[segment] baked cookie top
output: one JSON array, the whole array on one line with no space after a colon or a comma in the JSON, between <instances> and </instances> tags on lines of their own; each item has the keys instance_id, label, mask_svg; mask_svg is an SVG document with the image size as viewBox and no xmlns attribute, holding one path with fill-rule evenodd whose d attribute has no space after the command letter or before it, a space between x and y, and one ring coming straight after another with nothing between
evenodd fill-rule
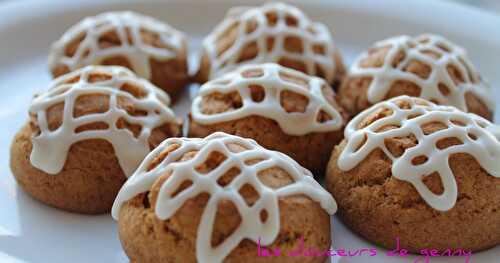
<instances>
[{"instance_id":1,"label":"baked cookie top","mask_svg":"<svg viewBox=\"0 0 500 263\"><path fill-rule=\"evenodd\" d=\"M391 88L392 84L398 81L404 81L416 84L420 89L420 97L439 104L452 105L463 111L467 111L466 93L470 92L476 95L493 113L495 106L490 97L489 87L481 78L474 66L469 59L464 49L441 36L432 34L425 34L414 37L406 36L406 35L389 38L375 43L370 49L359 56L350 67L349 77L367 77L371 79L367 94L368 101L373 104L384 100Z\"/></svg>"},{"instance_id":2,"label":"baked cookie top","mask_svg":"<svg viewBox=\"0 0 500 263\"><path fill-rule=\"evenodd\" d=\"M208 193L210 196L197 229L196 256L199 261L210 262L221 262L243 239L249 239L257 243L259 238L262 245L268 245L274 242L280 230L278 198L294 195L304 195L319 203L324 210L330 214L335 213L337 207L334 198L314 180L310 172L282 153L265 149L253 140L218 132L201 139L197 138L169 138L147 156L135 173L124 185L117 197L112 210L113 218L118 219L121 206L127 201L144 192L148 192L161 176L169 176L161 184L156 200L152 204L158 218L165 220L170 218L188 199L193 198L202 193ZM211 242L212 231L218 207L217 204L223 200L232 201L240 214L241 222L236 230L217 247L212 247ZM288 174L291 180L274 188L267 185L261 172L274 168L280 169ZM252 204L248 204L241 190L246 187L250 187L257 198Z\"/></svg>"},{"instance_id":3,"label":"baked cookie top","mask_svg":"<svg viewBox=\"0 0 500 263\"><path fill-rule=\"evenodd\" d=\"M71 145L76 142L89 139L103 139L108 141L112 144L121 166L126 176L130 176L135 169L150 150L148 140L153 129L162 125L170 123L177 123L174 114L168 106L170 102L168 95L147 81L138 77L129 70L123 67L111 66L88 66L53 80L47 91L35 96L31 103L29 110L34 135L32 139L33 147L30 159L33 166L50 174L56 174L62 170L66 160L66 156Z\"/></svg>"},{"instance_id":4,"label":"baked cookie top","mask_svg":"<svg viewBox=\"0 0 500 263\"><path fill-rule=\"evenodd\" d=\"M67 66L70 71L89 65L101 64L106 58L119 56L125 58L135 73L144 78L150 79L152 70L149 59L155 59L159 61L164 61L175 57L182 46L185 36L180 32L165 23L148 16L129 11L109 12L86 18L69 29L52 45L49 57L49 67L52 69L60 64Z\"/></svg>"},{"instance_id":5,"label":"baked cookie top","mask_svg":"<svg viewBox=\"0 0 500 263\"><path fill-rule=\"evenodd\" d=\"M405 96L400 96L387 101L381 102L362 112L349 122L345 130L346 146L339 156L338 165L341 170L347 171L353 169L374 150L380 148L392 161L392 175L401 180L411 183L426 202L436 210L447 211L455 205L458 193L457 184L451 168L448 161L450 156L457 153L467 153L474 157L478 162L491 176L500 177L500 127L477 115L463 112L454 107L437 105L423 99ZM418 145L405 149L401 156L395 156L385 144L386 139L413 137ZM438 173L444 189L443 193L439 195L432 192L424 183L425 177L434 173ZM423 129L427 124L442 127L431 133L426 133Z\"/></svg>"},{"instance_id":6,"label":"baked cookie top","mask_svg":"<svg viewBox=\"0 0 500 263\"><path fill-rule=\"evenodd\" d=\"M258 7L235 7L230 9L223 20L203 41L203 46L210 62L210 69L208 78L212 79L235 69L238 65L271 62L279 63L283 60L289 60L303 65L306 73L310 75L319 75L320 71L329 84L335 79L336 68L341 65L336 65L334 55L336 51L333 39L328 29L324 24L311 21L299 8L283 3L268 3ZM243 50L255 50L255 55L248 57L243 56ZM234 32L235 35L228 35L229 31Z\"/></svg>"},{"instance_id":7,"label":"baked cookie top","mask_svg":"<svg viewBox=\"0 0 500 263\"><path fill-rule=\"evenodd\" d=\"M201 124L212 124L235 120L254 115L262 116L276 121L285 133L292 135L302 135L312 132L327 132L342 129L344 122L342 117L337 109L333 91L323 79L306 75L301 72L272 63L255 65L246 65L202 85L197 96L194 100L191 107L191 115L193 120ZM207 109L206 105L219 99L233 99L233 105L232 109Z\"/></svg>"}]
</instances>

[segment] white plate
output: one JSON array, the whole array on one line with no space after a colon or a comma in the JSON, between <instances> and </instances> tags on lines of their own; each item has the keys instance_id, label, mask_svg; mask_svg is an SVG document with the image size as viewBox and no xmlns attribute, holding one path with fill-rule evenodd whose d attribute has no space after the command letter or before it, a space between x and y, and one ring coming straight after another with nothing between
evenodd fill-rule
<instances>
[{"instance_id":1,"label":"white plate","mask_svg":"<svg viewBox=\"0 0 500 263\"><path fill-rule=\"evenodd\" d=\"M191 41L190 47L196 50L202 37L218 22L229 7L248 3L173 1L166 3L147 3L110 1L103 3L92 1L77 3L52 2L48 3L23 1L1 3L0 9L0 100L0 262L128 262L120 246L115 224L109 215L87 216L68 213L48 207L30 198L16 185L9 168L9 147L15 133L27 119L28 104L34 92L44 90L50 79L46 61L49 44L59 37L67 28L86 16L109 10L135 10L159 18L188 33ZM310 1L298 3L311 17L329 25L347 63L351 62L354 56L375 41L396 34L416 34L424 32L435 32L446 36L467 48L473 61L493 87L498 102L500 95L500 36L499 32L500 18L485 12L445 2L415 1L365 1L361 2L343 1L334 3ZM350 249L374 247L348 230L335 219L334 228L334 247ZM414 262L415 257L397 258L384 256L385 250L378 248L378 257L343 257L339 262ZM500 246L474 255L476 262L497 262L500 257ZM431 262L465 262L465 258L443 258L433 258ZM178 114L185 114L188 101L174 107ZM497 111L497 123L500 116Z\"/></svg>"}]
</instances>

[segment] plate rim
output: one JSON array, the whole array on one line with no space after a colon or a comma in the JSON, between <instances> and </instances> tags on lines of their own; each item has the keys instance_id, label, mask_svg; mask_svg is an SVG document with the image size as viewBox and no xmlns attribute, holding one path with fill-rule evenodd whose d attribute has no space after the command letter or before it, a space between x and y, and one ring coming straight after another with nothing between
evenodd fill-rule
<instances>
[{"instance_id":1,"label":"plate rim","mask_svg":"<svg viewBox=\"0 0 500 263\"><path fill-rule=\"evenodd\" d=\"M375 3L369 0L357 0L353 1L345 0L328 1L316 0L304 1L296 0L284 1L300 6L317 6L349 10L354 10L359 13L363 13L400 19L412 23L419 23L434 27L442 27L466 32L471 37L478 37L483 41L495 43L500 46L500 36L495 25L500 25L500 14L476 7L449 1L417 0L400 1L388 0L379 0ZM88 7L101 7L114 6L118 4L134 4L143 3L147 4L160 3L164 4L173 3L185 3L194 4L203 2L203 0L169 0L165 1L151 0L140 1L128 0L111 0L103 1L97 0L75 1L55 0L49 1L26 0L24 1L10 1L0 4L0 31L13 24L30 18L43 17L70 9L74 10L83 6ZM215 0L214 3L230 3L234 5L247 5L249 1L253 4L265 1L223 0ZM455 12L461 14L460 16L449 16L450 12ZM425 19L430 17L440 17L440 19ZM406 12L409 8L413 12Z\"/></svg>"}]
</instances>

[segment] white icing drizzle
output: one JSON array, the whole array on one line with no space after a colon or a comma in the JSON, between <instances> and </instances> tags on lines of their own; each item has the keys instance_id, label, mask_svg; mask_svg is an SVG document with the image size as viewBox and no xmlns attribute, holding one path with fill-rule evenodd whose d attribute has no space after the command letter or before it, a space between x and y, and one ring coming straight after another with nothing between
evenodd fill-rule
<instances>
[{"instance_id":1,"label":"white icing drizzle","mask_svg":"<svg viewBox=\"0 0 500 263\"><path fill-rule=\"evenodd\" d=\"M51 83L48 91L35 97L32 102L29 111L32 116L36 116L37 123L41 133L32 138L33 147L30 158L31 164L35 167L49 174L56 174L61 171L65 163L67 155L71 145L76 142L89 139L103 139L109 141L113 146L120 165L126 176L130 176L150 150L148 140L153 129L166 123L176 122L174 114L168 107L170 100L167 94L143 79L138 78L134 73L124 67L112 66L88 66L57 78ZM108 95L109 101L109 109L103 113L95 113L74 118L74 109L76 100L81 96L92 94ZM47 118L47 111L50 107L64 102L62 123L56 130L50 131ZM147 112L147 116L132 116L124 109L118 106L118 98L125 98L132 102L134 107ZM119 119L123 119L130 123L142 126L140 133L136 138L130 130L124 128L119 129L116 124ZM97 122L107 123L108 128L101 130L87 130L76 133L76 129L84 125ZM139 98L121 89L123 84L129 84L141 90L145 95ZM103 74L111 77L112 79L89 83L88 79L91 74ZM66 83L78 76L79 80L75 83Z\"/></svg>"},{"instance_id":2,"label":"white icing drizzle","mask_svg":"<svg viewBox=\"0 0 500 263\"><path fill-rule=\"evenodd\" d=\"M318 75L316 64L320 67L325 74L324 78L331 84L335 79L336 65L334 58L335 44L328 29L324 24L311 21L299 8L283 3L268 3L258 7L234 7L228 11L225 18L203 41L203 46L210 62L209 80L233 70L242 64L256 64L268 62L278 62L282 57L300 61L305 64L307 75ZM217 42L222 38L226 37L226 31L238 23L238 31L235 42L224 52L219 57L217 49ZM258 51L254 58L238 63L239 54L243 52L247 44L253 42L257 43ZM303 52L299 53L286 50L284 45L286 37L297 37L302 40ZM266 16L269 13L275 14L278 22L273 26L268 24ZM268 37L275 38L272 50L268 51L266 42ZM286 17L293 17L297 22L296 26L287 25ZM245 32L249 23L256 23L256 29L250 33ZM322 46L324 53L314 52L313 45Z\"/></svg>"},{"instance_id":3,"label":"white icing drizzle","mask_svg":"<svg viewBox=\"0 0 500 263\"><path fill-rule=\"evenodd\" d=\"M384 100L394 81L403 80L414 83L422 89L419 97L446 105L451 105L468 112L465 97L466 92L471 92L480 98L493 113L495 106L490 94L489 86L482 80L468 57L465 50L441 36L430 34L424 34L413 38L406 36L399 36L380 41L374 44L373 48L391 47L384 59L384 64L380 67L361 67L361 61L370 56L367 51L358 57L352 65L350 71L350 77L369 77L373 78L368 89L367 98L373 104ZM424 63L431 68L431 72L427 80L410 72L404 72L405 65L415 60ZM454 66L463 78L463 83L455 83L447 70L448 65ZM394 68L392 64L400 52L404 52L404 59ZM447 96L439 90L439 83L446 85L450 92ZM440 55L436 60L425 52L430 52Z\"/></svg>"},{"instance_id":4,"label":"white icing drizzle","mask_svg":"<svg viewBox=\"0 0 500 263\"><path fill-rule=\"evenodd\" d=\"M163 62L176 56L179 49L181 49L185 36L180 32L166 24L153 18L129 11L122 12L113 12L103 13L93 17L87 17L72 27L57 41L53 43L49 57L49 64L50 68L54 68L58 64L65 64L71 71L89 65L98 65L103 60L110 57L121 56L126 58L129 62L134 72L141 77L151 79L150 57ZM169 48L159 48L151 45L144 42L141 36L141 30L146 30L158 34L161 42ZM99 47L99 40L104 34L115 31L118 36L121 44L117 46L105 47ZM65 51L66 47L76 39L83 35L85 35L74 55L71 57L66 56ZM127 30L130 34L131 42L129 42L127 35Z\"/></svg>"},{"instance_id":5,"label":"white icing drizzle","mask_svg":"<svg viewBox=\"0 0 500 263\"><path fill-rule=\"evenodd\" d=\"M457 184L449 163L449 157L456 153L467 153L473 156L483 168L491 175L495 177L500 177L500 134L496 125L477 115L463 112L454 107L437 105L422 99L402 96L376 104L369 109L356 116L347 126L345 130L345 137L348 143L338 159L339 168L346 171L354 168L374 150L380 148L392 161L392 175L397 178L411 183L426 202L436 210L446 211L454 207L457 197ZM413 134L418 141L416 146L406 149L402 156L398 157L392 155L385 145L384 140L388 138L405 137ZM433 173L438 171L444 190L440 196L431 192L423 182L424 177ZM382 109L392 110L392 114L376 121L365 127L360 129L360 125L368 116ZM434 122L442 123L449 128L425 135L421 126ZM435 145L443 138L458 138L463 144L451 146L441 150ZM427 157L427 162L417 165L412 164L413 159L422 156ZM411 109L402 109L395 103L405 101L411 105ZM392 125L400 127L381 132L377 130L387 125Z\"/></svg>"},{"instance_id":6,"label":"white icing drizzle","mask_svg":"<svg viewBox=\"0 0 500 263\"><path fill-rule=\"evenodd\" d=\"M249 239L257 243L259 237L263 245L271 245L279 233L280 229L278 198L303 194L318 202L329 214L334 214L337 208L336 203L332 196L313 179L312 174L289 157L279 152L267 150L259 145L253 140L218 132L210 135L203 139L191 138L169 138L147 156L133 176L129 178L120 191L113 206L112 215L117 221L122 204L141 193L148 192L159 176L172 173L160 188L156 204L154 208L158 218L166 220L173 216L186 201L204 192L211 195L203 212L197 234L196 247L196 257L199 262L222 262L227 255L244 239ZM241 216L241 222L238 228L227 238L215 248L211 246L211 238L217 210L217 204L222 200L229 200L234 204ZM274 167L283 168L295 182L277 189L270 188L261 182L257 175L261 171ZM194 168L203 163L213 151L223 154L227 158L213 170L205 174L200 173ZM259 199L250 207L238 191L246 184L250 184L259 193ZM238 168L241 172L226 186L218 185L217 180L233 167ZM151 170L147 171L152 161L156 159L162 152L174 143L181 146L169 153L164 160ZM173 197L171 196L185 180L190 180L193 184ZM191 160L177 162L186 152L198 151ZM247 149L241 152L234 152L227 146L231 144L235 144ZM264 209L267 213L267 219L264 223L260 218L260 213ZM264 160L250 165L245 162L256 159Z\"/></svg>"},{"instance_id":7,"label":"white icing drizzle","mask_svg":"<svg viewBox=\"0 0 500 263\"><path fill-rule=\"evenodd\" d=\"M327 101L322 92L322 88L330 88L323 79L306 75L301 72L272 63L256 65L245 65L230 73L225 74L221 77L208 82L201 86L198 95L194 100L191 107L192 120L202 124L211 124L240 119L248 116L257 115L275 120L285 133L293 135L303 135L312 132L325 132L339 130L343 125L343 120L339 112ZM213 114L204 114L201 110L202 97L217 93L226 94L236 91L242 99L242 107L229 111ZM281 95L283 91L290 91L304 96L309 100L305 112L287 112L281 105ZM257 85L263 88L265 95L263 100L259 102L251 99L250 85ZM293 82L284 79L279 75L287 75L302 80L307 83L305 87ZM321 111L327 113L332 119L320 123L317 118ZM246 77L242 74L251 71L263 72L261 76L251 77Z\"/></svg>"}]
</instances>

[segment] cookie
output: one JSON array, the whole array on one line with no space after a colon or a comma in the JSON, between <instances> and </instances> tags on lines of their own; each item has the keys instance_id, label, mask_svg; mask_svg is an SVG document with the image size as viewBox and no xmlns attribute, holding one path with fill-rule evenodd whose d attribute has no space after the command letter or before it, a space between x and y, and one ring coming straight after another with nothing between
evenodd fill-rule
<instances>
[{"instance_id":1,"label":"cookie","mask_svg":"<svg viewBox=\"0 0 500 263\"><path fill-rule=\"evenodd\" d=\"M282 3L268 3L257 7L234 7L227 12L226 16L203 41L203 47L197 79L201 84L231 71L244 64L275 63L323 78L331 85L337 86L345 75L345 71L340 53L335 44L329 30L324 24L313 21L297 7Z\"/></svg>"},{"instance_id":2,"label":"cookie","mask_svg":"<svg viewBox=\"0 0 500 263\"><path fill-rule=\"evenodd\" d=\"M353 116L366 109L378 102L402 95L420 97L438 104L455 106L463 111L475 113L489 120L493 119L494 106L488 86L481 78L464 49L439 35L426 34L415 37L398 36L379 41L358 57L351 66L349 73L339 90L339 102Z\"/></svg>"},{"instance_id":3,"label":"cookie","mask_svg":"<svg viewBox=\"0 0 500 263\"><path fill-rule=\"evenodd\" d=\"M215 133L203 139L185 138L169 138L149 154L133 176L128 180L120 191L114 204L112 214L118 221L120 239L126 254L132 262L301 262L324 262L327 258L319 251L327 251L331 245L330 230L330 215L336 211L335 199L314 180L309 172L284 154L264 149L252 140L222 133ZM306 249L315 248L317 256L305 256ZM273 251L273 256L262 256L264 250Z\"/></svg>"},{"instance_id":4,"label":"cookie","mask_svg":"<svg viewBox=\"0 0 500 263\"><path fill-rule=\"evenodd\" d=\"M396 238L400 239L400 247L418 253L423 249L435 249L439 251L459 248L475 252L500 244L500 167L498 162L500 155L500 128L478 115L463 112L454 107L437 105L422 99L402 96L375 105L357 116L346 127L346 139L334 150L327 169L326 186L339 203L339 216L352 230L376 244L392 249L396 248Z\"/></svg>"},{"instance_id":5,"label":"cookie","mask_svg":"<svg viewBox=\"0 0 500 263\"><path fill-rule=\"evenodd\" d=\"M115 65L127 67L143 78L147 79L174 97L188 84L189 80L187 61L187 42L184 34L168 25L154 18L126 10L125 12L109 12L86 18L69 29L52 45L49 56L49 66L54 78L88 65Z\"/></svg>"},{"instance_id":6,"label":"cookie","mask_svg":"<svg viewBox=\"0 0 500 263\"><path fill-rule=\"evenodd\" d=\"M348 117L335 100L335 94L325 81L319 78L305 75L301 72L272 63L267 64L242 66L235 71L208 82L201 86L199 93L193 101L189 121L189 137L204 137L214 132L219 131L254 139L264 147L285 153L318 176L323 175L330 153L334 146L342 140L344 124Z\"/></svg>"},{"instance_id":7,"label":"cookie","mask_svg":"<svg viewBox=\"0 0 500 263\"><path fill-rule=\"evenodd\" d=\"M168 95L145 80L139 78L126 68L114 66L89 66L55 79L47 91L35 96L29 108L30 120L17 134L12 144L10 165L13 175L21 187L35 198L49 205L73 212L94 214L108 212L120 188L150 150L167 138L181 135L181 125L169 108L169 99Z\"/></svg>"}]
</instances>

